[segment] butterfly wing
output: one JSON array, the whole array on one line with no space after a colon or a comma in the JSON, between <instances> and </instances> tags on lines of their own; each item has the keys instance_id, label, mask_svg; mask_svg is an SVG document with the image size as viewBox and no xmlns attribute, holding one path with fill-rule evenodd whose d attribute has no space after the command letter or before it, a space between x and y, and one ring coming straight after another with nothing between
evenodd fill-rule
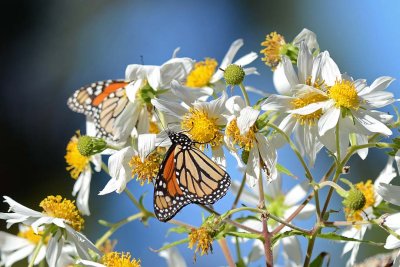
<instances>
[{"instance_id":1,"label":"butterfly wing","mask_svg":"<svg viewBox=\"0 0 400 267\"><path fill-rule=\"evenodd\" d=\"M129 101L125 94L125 86L128 84L122 80L109 80L105 81L99 81L83 87L77 90L68 100L68 105L70 109L78 113L81 113L92 118L94 122L96 130L96 136L102 138L113 139L114 122L126 107Z\"/></svg>"},{"instance_id":2,"label":"butterfly wing","mask_svg":"<svg viewBox=\"0 0 400 267\"><path fill-rule=\"evenodd\" d=\"M177 212L185 206L190 203L190 199L185 196L180 187L176 176L175 157L175 151L177 146L176 144L171 146L167 152L165 157L162 163L158 174L155 180L154 191L154 209L156 217L161 221L165 222L169 220L174 217Z\"/></svg>"},{"instance_id":3,"label":"butterfly wing","mask_svg":"<svg viewBox=\"0 0 400 267\"><path fill-rule=\"evenodd\" d=\"M212 204L214 203L225 195L231 183L230 177L227 172L214 162L201 151L194 146L191 146L186 149L182 149L182 146L178 144L175 148L176 174L179 186L184 193L193 203L205 204Z\"/></svg>"}]
</instances>

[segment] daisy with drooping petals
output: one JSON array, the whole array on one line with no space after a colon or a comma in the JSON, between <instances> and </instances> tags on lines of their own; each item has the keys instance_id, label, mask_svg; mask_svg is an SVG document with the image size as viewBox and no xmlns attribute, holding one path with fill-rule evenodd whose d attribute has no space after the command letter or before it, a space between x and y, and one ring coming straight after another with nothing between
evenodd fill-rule
<instances>
[{"instance_id":1,"label":"daisy with drooping petals","mask_svg":"<svg viewBox=\"0 0 400 267\"><path fill-rule=\"evenodd\" d=\"M151 182L153 178L157 175L159 166L161 163L163 156L158 150L154 150L154 148L157 144L155 134L143 134L138 136L138 147L137 151L134 147L130 146L124 148L111 155L108 162L109 172L111 178L103 190L98 193L101 195L107 194L115 191L115 192L119 193L123 192L126 187L127 183L135 177L142 185L146 182Z\"/></svg>"},{"instance_id":2,"label":"daisy with drooping petals","mask_svg":"<svg viewBox=\"0 0 400 267\"><path fill-rule=\"evenodd\" d=\"M4 196L5 201L10 207L10 213L0 213L0 219L6 220L8 227L16 223L20 223L32 227L33 233L38 234L43 230L41 240L38 245L41 246L48 237L46 256L46 261L50 267L55 267L65 243L68 243L76 247L79 257L83 259L91 259L91 251L100 255L100 253L93 243L82 234L80 232L83 227L84 221L76 207L72 201L64 199L60 196L49 196L40 203L43 212L35 211L20 204L8 197Z\"/></svg>"},{"instance_id":3,"label":"daisy with drooping petals","mask_svg":"<svg viewBox=\"0 0 400 267\"><path fill-rule=\"evenodd\" d=\"M101 171L101 155L97 154L92 156L84 156L79 152L78 147L78 142L80 135L79 131L77 134L73 136L67 146L66 151L65 159L68 166L66 169L70 172L71 177L76 180L73 189L72 195L75 196L77 193L77 206L80 211L85 215L90 215L89 204L90 186L92 174L92 169L90 165L90 161L94 166L94 170L98 172Z\"/></svg>"},{"instance_id":4,"label":"daisy with drooping petals","mask_svg":"<svg viewBox=\"0 0 400 267\"><path fill-rule=\"evenodd\" d=\"M265 57L261 59L273 70L273 82L276 89L280 94L287 95L291 95L291 88L290 83L286 77L283 62L283 57L286 56L290 58L290 61L296 63L297 61L298 51L301 43L305 43L308 48L313 52L319 52L319 47L315 33L307 29L303 29L294 39L292 43L287 44L284 39L284 37L277 33L273 32L266 36L266 40L260 44L266 48L260 51Z\"/></svg>"},{"instance_id":5,"label":"daisy with drooping petals","mask_svg":"<svg viewBox=\"0 0 400 267\"><path fill-rule=\"evenodd\" d=\"M224 71L229 64L234 64L242 67L246 66L254 61L258 56L255 52L249 53L234 62L233 60L238 51L244 44L242 39L238 39L232 43L228 51L219 66L216 60L211 58L207 58L203 61L197 62L194 66L193 70L189 74L186 79L184 86L191 88L201 88L205 89L210 90L211 94L215 91L216 93L223 91L226 87L224 82L222 78L223 78ZM258 74L258 73L255 67L243 68L246 75L254 74Z\"/></svg>"},{"instance_id":6,"label":"daisy with drooping petals","mask_svg":"<svg viewBox=\"0 0 400 267\"><path fill-rule=\"evenodd\" d=\"M393 165L394 160L393 157L389 157L387 164L376 179L374 183L370 180L363 182L356 183L354 187L361 191L365 197L366 201L364 206L362 210L356 211L351 211L347 208L345 208L345 213L347 221L355 221L355 222L364 220L365 218L370 219L376 218L373 212L374 207L377 207L382 201L382 197L376 192L379 192L379 185L391 183L389 182L398 175ZM343 236L360 240L363 240L365 233L370 227L370 225L357 225L346 228L342 233ZM343 249L342 255L351 252L349 260L347 262L346 266L354 266L360 245L360 242L355 242L347 241Z\"/></svg>"},{"instance_id":7,"label":"daisy with drooping petals","mask_svg":"<svg viewBox=\"0 0 400 267\"><path fill-rule=\"evenodd\" d=\"M282 179L279 174L276 179L267 184L264 183L264 189L266 204L270 213L285 220L296 210L307 195L310 186L305 182L297 185L287 192L286 193L282 191ZM302 253L300 243L295 235L278 240L273 249L274 258L278 258L279 249L282 249L282 255L285 260L285 266L301 266L303 262L302 259ZM256 207L259 205L258 189L250 187L250 190L244 189L242 192L241 199L248 205ZM253 247L246 261L249 264L261 258L264 254L264 244L258 240L253 243ZM315 212L315 208L314 204L308 203L296 217L296 219L305 220L311 217ZM249 227L257 230L262 231L262 222L259 220L249 219L244 224ZM238 193L240 186L239 182L233 182L231 187L234 194ZM269 219L269 228L273 230L278 224L274 221ZM290 230L287 226L280 231L283 232ZM246 241L244 238L240 241Z\"/></svg>"},{"instance_id":8,"label":"daisy with drooping petals","mask_svg":"<svg viewBox=\"0 0 400 267\"><path fill-rule=\"evenodd\" d=\"M170 123L179 123L181 129L189 134L192 140L201 145L209 145L212 150L212 159L218 163L225 166L225 156L222 148L223 142L223 136L221 129L226 123L225 113L226 114L225 102L228 97L224 91L219 98L208 102L202 102L198 101L194 102L186 102L191 100L186 98L186 96L177 94L174 102L161 99L153 99L152 104L161 111L172 117ZM172 88L181 86L177 81L172 82Z\"/></svg>"},{"instance_id":9,"label":"daisy with drooping petals","mask_svg":"<svg viewBox=\"0 0 400 267\"><path fill-rule=\"evenodd\" d=\"M252 188L256 183L264 170L268 180L274 180L277 175L276 165L277 161L277 153L275 147L269 142L268 138L259 132L256 125L256 121L260 113L261 112L252 108L253 107L246 106L242 98L234 96L227 101L226 106L230 113L225 131L225 142L230 150L238 161L239 167L245 167L246 181ZM238 153L237 147L243 151L240 157Z\"/></svg>"},{"instance_id":10,"label":"daisy with drooping petals","mask_svg":"<svg viewBox=\"0 0 400 267\"><path fill-rule=\"evenodd\" d=\"M110 252L105 254L104 254L100 260L100 262L101 263L88 260L78 260L77 263L79 266L96 267L140 267L141 265L141 261L134 258L131 258L131 254L129 252L127 253L121 252L123 253L117 252Z\"/></svg>"},{"instance_id":11,"label":"daisy with drooping petals","mask_svg":"<svg viewBox=\"0 0 400 267\"><path fill-rule=\"evenodd\" d=\"M291 95L271 95L260 108L267 111L276 111L285 113L284 117L279 126L289 137L293 131L295 134L295 141L300 150L302 156L307 157L311 166L313 166L317 154L323 146L318 137L318 120L323 116L323 110L319 109L312 113L304 115L290 113L291 110L295 110L311 104L320 102L326 100L326 96L320 94L320 90L325 90L324 75L326 71L331 65L331 60L327 52L321 53L314 58L306 44L303 41L299 46L299 50L297 62L297 74L294 69L289 57L283 56L282 63L286 77L290 81Z\"/></svg>"}]
</instances>

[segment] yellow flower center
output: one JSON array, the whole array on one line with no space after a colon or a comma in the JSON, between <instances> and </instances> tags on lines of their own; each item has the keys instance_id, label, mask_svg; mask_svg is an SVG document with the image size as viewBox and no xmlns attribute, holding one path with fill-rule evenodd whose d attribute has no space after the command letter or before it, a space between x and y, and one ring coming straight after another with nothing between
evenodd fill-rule
<instances>
[{"instance_id":1,"label":"yellow flower center","mask_svg":"<svg viewBox=\"0 0 400 267\"><path fill-rule=\"evenodd\" d=\"M211 58L206 58L205 61L197 62L194 67L194 68L190 73L187 78L186 82L186 86L196 88L203 87L209 84L212 77L215 72L216 68L218 64L216 60Z\"/></svg>"},{"instance_id":2,"label":"yellow flower center","mask_svg":"<svg viewBox=\"0 0 400 267\"><path fill-rule=\"evenodd\" d=\"M40 231L36 234L33 230L31 226L24 231L20 231L18 234L19 237L29 240L32 243L36 245L39 244L40 240L42 239L43 231ZM48 243L49 237L43 242L46 244Z\"/></svg>"},{"instance_id":3,"label":"yellow flower center","mask_svg":"<svg viewBox=\"0 0 400 267\"><path fill-rule=\"evenodd\" d=\"M144 161L141 160L140 156L135 156L130 160L129 164L132 169L132 176L136 175L136 179L139 181L142 186L145 182L150 183L157 174L159 170L159 167L162 161L162 156L160 152L156 150L144 159Z\"/></svg>"},{"instance_id":4,"label":"yellow flower center","mask_svg":"<svg viewBox=\"0 0 400 267\"><path fill-rule=\"evenodd\" d=\"M363 211L369 207L372 207L375 203L375 197L374 186L372 182L372 180L367 180L366 182L362 182L355 184L355 187L363 193L366 199L366 202L362 210L356 211L351 211L350 209L346 208L345 207L345 212L347 221L362 221L363 219L362 215Z\"/></svg>"},{"instance_id":5,"label":"yellow flower center","mask_svg":"<svg viewBox=\"0 0 400 267\"><path fill-rule=\"evenodd\" d=\"M237 125L237 119L235 118L230 122L226 128L226 135L233 140L233 143L237 145L241 148L247 151L250 151L254 144L255 140L255 135L256 127L253 125L245 135L241 135L239 129Z\"/></svg>"},{"instance_id":6,"label":"yellow flower center","mask_svg":"<svg viewBox=\"0 0 400 267\"><path fill-rule=\"evenodd\" d=\"M270 33L266 37L265 41L263 41L260 45L265 47L264 49L259 52L265 55L264 56L261 60L265 62L265 64L269 66L274 70L277 66L281 60L281 48L286 44L283 36L275 32Z\"/></svg>"},{"instance_id":7,"label":"yellow flower center","mask_svg":"<svg viewBox=\"0 0 400 267\"><path fill-rule=\"evenodd\" d=\"M327 100L327 97L324 96L315 92L311 92L307 94L297 98L291 101L291 106L292 104L293 109L298 109L306 106L310 104ZM315 125L316 121L322 116L322 109L320 109L312 113L304 115L297 114L293 114L293 115L301 125Z\"/></svg>"},{"instance_id":8,"label":"yellow flower center","mask_svg":"<svg viewBox=\"0 0 400 267\"><path fill-rule=\"evenodd\" d=\"M131 259L131 257L130 253L111 252L106 254L101 258L102 265L103 264L108 267L139 267L142 265L141 264L140 260L136 260L135 258Z\"/></svg>"},{"instance_id":9,"label":"yellow flower center","mask_svg":"<svg viewBox=\"0 0 400 267\"><path fill-rule=\"evenodd\" d=\"M153 134L157 134L161 131L160 130L156 122L150 121L149 129L149 133Z\"/></svg>"},{"instance_id":10,"label":"yellow flower center","mask_svg":"<svg viewBox=\"0 0 400 267\"><path fill-rule=\"evenodd\" d=\"M43 200L41 202L39 206L43 209L45 214L52 217L65 219L67 223L71 225L76 231L80 231L83 227L84 221L79 212L73 201L63 198L59 195L55 196L49 196Z\"/></svg>"},{"instance_id":11,"label":"yellow flower center","mask_svg":"<svg viewBox=\"0 0 400 267\"><path fill-rule=\"evenodd\" d=\"M65 159L67 164L66 170L69 171L72 178L77 179L82 172L88 167L89 163L89 157L84 157L86 156L81 155L78 149L78 139L80 136L79 130L76 135L72 137L70 141L67 146L66 151Z\"/></svg>"},{"instance_id":12,"label":"yellow flower center","mask_svg":"<svg viewBox=\"0 0 400 267\"><path fill-rule=\"evenodd\" d=\"M187 131L195 142L203 143L209 143L213 147L219 146L223 140L223 135L221 134L219 125L217 125L217 118L213 118L209 117L207 113L203 110L196 109L190 108L189 112L184 115L184 118L181 124L182 129Z\"/></svg>"},{"instance_id":13,"label":"yellow flower center","mask_svg":"<svg viewBox=\"0 0 400 267\"><path fill-rule=\"evenodd\" d=\"M212 244L213 240L212 236L211 231L206 228L206 227L203 226L197 229L192 229L188 236L189 240L188 248L193 249L194 245L197 243L195 251L195 253L199 251L201 255L208 254L209 251L213 252L212 251Z\"/></svg>"},{"instance_id":14,"label":"yellow flower center","mask_svg":"<svg viewBox=\"0 0 400 267\"><path fill-rule=\"evenodd\" d=\"M341 107L351 109L358 109L359 107L360 102L356 89L354 85L351 81L343 80L341 81L336 81L334 85L328 89L328 96L335 101L335 106L339 108Z\"/></svg>"}]
</instances>

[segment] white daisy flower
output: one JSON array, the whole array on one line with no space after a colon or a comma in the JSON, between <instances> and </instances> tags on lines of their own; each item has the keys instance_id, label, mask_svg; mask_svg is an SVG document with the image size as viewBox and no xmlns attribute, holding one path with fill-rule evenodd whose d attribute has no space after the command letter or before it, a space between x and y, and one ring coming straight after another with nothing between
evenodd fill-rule
<instances>
[{"instance_id":1,"label":"white daisy flower","mask_svg":"<svg viewBox=\"0 0 400 267\"><path fill-rule=\"evenodd\" d=\"M382 197L378 194L379 190L379 186L383 184L388 184L393 178L397 176L397 172L393 166L394 157L389 157L388 161L385 167L378 176L373 185L371 179L366 182L362 182L355 184L355 187L363 193L366 198L366 203L362 211L358 211L351 214L345 207L346 219L349 221L360 221L364 220L366 216L370 219L376 218L373 212L373 208L378 206L382 201ZM362 240L364 236L366 231L370 228L370 225L359 225L351 227L347 227L342 233L343 236L357 239ZM360 245L360 242L346 242L346 243L343 249L342 254L343 255L349 252L351 252L349 260L347 262L346 266L354 266Z\"/></svg>"},{"instance_id":2,"label":"white daisy flower","mask_svg":"<svg viewBox=\"0 0 400 267\"><path fill-rule=\"evenodd\" d=\"M307 182L302 183L297 185L287 192L282 192L282 180L279 175L274 181L266 185L264 183L264 191L266 196L266 205L270 213L279 217L285 220L296 210L307 195L307 193L310 187ZM303 262L301 247L297 237L291 236L279 240L273 249L274 259L278 258L279 251L282 246L282 256L284 257L286 266L301 266ZM259 204L258 189L250 187L250 191L244 188L240 199L248 205L256 207ZM247 259L248 263L256 261L261 257L264 256L264 247L261 241L257 240L254 242L252 250ZM296 217L295 219L305 220L311 217L315 212L315 205L309 202ZM258 220L247 220L245 223L247 226L257 230L262 231L262 222ZM233 182L231 189L237 195L240 185L238 182ZM270 219L270 230L273 230L277 225L277 223ZM284 232L290 230L288 227L284 227L280 232Z\"/></svg>"},{"instance_id":3,"label":"white daisy flower","mask_svg":"<svg viewBox=\"0 0 400 267\"><path fill-rule=\"evenodd\" d=\"M237 160L240 168L245 168L246 180L249 186L253 187L257 182L263 170L267 175L267 179L272 180L277 177L276 162L277 164L277 153L274 145L269 142L268 138L259 132L255 124L260 112L248 106L246 106L242 98L235 96L227 100L226 106L230 114L227 124L224 137L226 145ZM242 150L242 156L239 156L238 147ZM242 163L247 159L247 163Z\"/></svg>"},{"instance_id":4,"label":"white daisy flower","mask_svg":"<svg viewBox=\"0 0 400 267\"><path fill-rule=\"evenodd\" d=\"M78 149L78 140L81 134L77 133L79 134L73 136L67 146L66 151L65 160L68 165L66 169L70 172L71 177L76 180L73 189L72 195L75 196L77 195L77 206L80 211L85 215L90 215L89 204L90 186L92 175L92 169L90 163L94 164L94 170L100 173L101 169L101 164L102 162L100 153L89 157L81 155Z\"/></svg>"},{"instance_id":5,"label":"white daisy flower","mask_svg":"<svg viewBox=\"0 0 400 267\"><path fill-rule=\"evenodd\" d=\"M323 52L314 58L306 44L303 41L300 45L297 63L297 74L288 56L283 56L282 63L286 79L290 81L290 95L271 95L261 107L263 110L272 111L285 112L284 117L278 127L283 130L289 137L294 131L296 143L299 148L302 155L308 158L311 166L313 166L317 154L323 146L318 137L318 128L317 124L323 113L321 108L312 113L304 115L290 113L290 111L295 110L314 103L317 103L326 99L319 91L325 90L325 86L323 82L325 77L326 68L331 68L329 54Z\"/></svg>"},{"instance_id":6,"label":"white daisy flower","mask_svg":"<svg viewBox=\"0 0 400 267\"><path fill-rule=\"evenodd\" d=\"M134 147L130 146L124 148L111 155L108 161L109 175L110 173L111 178L104 188L104 189L99 192L99 195L104 195L115 191L115 192L119 193L123 192L126 187L127 183L135 177L140 181L143 186L145 181L150 182L157 174L159 166L162 160L162 155L156 150L153 149L159 143L156 143L156 134L141 134L138 138L138 147L137 151Z\"/></svg>"},{"instance_id":7,"label":"white daisy flower","mask_svg":"<svg viewBox=\"0 0 400 267\"><path fill-rule=\"evenodd\" d=\"M336 125L339 124L339 133L343 136L341 146L341 153L345 152L350 140L358 144L364 144L368 143L368 135L379 133L388 136L393 133L385 124L392 118L385 113L374 110L389 105L395 101L393 94L389 92L384 91L394 79L390 77L381 77L377 79L368 87L365 80L354 80L350 77L346 75L341 75L336 64L325 51L326 55L325 61L327 66L320 71L325 83L327 90L313 90L324 100L290 111L292 114L303 115L309 115L322 109L323 114L318 121L318 130L321 141L330 151L336 153L335 132ZM364 159L367 155L369 149L365 149L358 152L359 156ZM348 135L354 133L354 138Z\"/></svg>"},{"instance_id":8,"label":"white daisy flower","mask_svg":"<svg viewBox=\"0 0 400 267\"><path fill-rule=\"evenodd\" d=\"M191 100L186 96L177 93L175 101L168 101L161 99L153 99L152 104L159 110L171 116L169 123L179 123L181 129L189 134L192 140L202 145L209 144L212 150L212 159L219 164L225 166L226 162L222 147L223 143L223 135L220 128L227 124L225 116L226 112L225 103L227 96L224 91L221 96L217 99L207 102L195 101L197 102L188 102ZM180 92L174 89L180 86L178 82L174 81L172 85L174 92Z\"/></svg>"},{"instance_id":9,"label":"white daisy flower","mask_svg":"<svg viewBox=\"0 0 400 267\"><path fill-rule=\"evenodd\" d=\"M34 251L37 245L42 238L41 234L43 231L39 229L39 234L35 234L32 228L23 225L19 225L19 231L18 235L14 235L4 232L0 231L0 266L4 266L8 267L13 265L16 262L28 257L28 262L31 262ZM34 266L38 264L45 258L46 254L47 244L44 244L40 249L34 262Z\"/></svg>"},{"instance_id":10,"label":"white daisy flower","mask_svg":"<svg viewBox=\"0 0 400 267\"><path fill-rule=\"evenodd\" d=\"M60 196L50 196L44 199L39 206L43 208L43 212L35 211L20 204L8 197L4 196L5 202L10 205L9 213L0 213L0 219L6 220L7 224L7 228L16 223L20 223L32 227L33 232L38 234L41 229L44 231L42 235L46 235L49 239L48 240L46 252L46 261L50 267L55 267L65 243L74 245L80 258L87 259L91 259L90 251L101 254L92 242L79 232L82 229L84 221L77 209L72 201L64 199Z\"/></svg>"},{"instance_id":11,"label":"white daisy flower","mask_svg":"<svg viewBox=\"0 0 400 267\"><path fill-rule=\"evenodd\" d=\"M184 86L190 88L202 88L208 90L212 93L213 92L220 92L224 90L226 86L223 80L224 71L229 64L234 64L242 67L246 66L254 61L258 57L257 53L253 52L249 53L235 61L233 61L235 56L244 43L242 39L238 39L232 43L228 51L219 66L216 60L211 58L207 58L203 61L197 62L193 69L187 77ZM258 73L255 67L243 68L246 75L254 74L258 74Z\"/></svg>"}]
</instances>

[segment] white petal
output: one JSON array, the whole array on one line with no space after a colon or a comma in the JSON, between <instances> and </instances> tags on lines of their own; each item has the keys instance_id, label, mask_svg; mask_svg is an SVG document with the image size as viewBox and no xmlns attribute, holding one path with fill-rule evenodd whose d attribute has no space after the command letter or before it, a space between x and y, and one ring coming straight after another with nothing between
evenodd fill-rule
<instances>
[{"instance_id":1,"label":"white petal","mask_svg":"<svg viewBox=\"0 0 400 267\"><path fill-rule=\"evenodd\" d=\"M251 107L246 107L240 111L240 115L237 120L237 125L240 131L240 134L243 135L247 133L249 131L250 127L252 127L257 119L260 112L261 111L256 110Z\"/></svg>"},{"instance_id":2,"label":"white petal","mask_svg":"<svg viewBox=\"0 0 400 267\"><path fill-rule=\"evenodd\" d=\"M35 217L41 217L43 216L42 213L35 211L22 205L15 201L11 198L7 196L3 196L4 198L4 202L5 202L10 205L10 210L16 213L23 215Z\"/></svg>"},{"instance_id":3,"label":"white petal","mask_svg":"<svg viewBox=\"0 0 400 267\"><path fill-rule=\"evenodd\" d=\"M251 63L255 60L256 60L258 56L257 53L253 52L250 53L245 55L233 63L239 66L243 67Z\"/></svg>"},{"instance_id":4,"label":"white petal","mask_svg":"<svg viewBox=\"0 0 400 267\"><path fill-rule=\"evenodd\" d=\"M230 114L235 115L235 117L238 117L240 115L240 111L246 106L244 100L239 96L233 96L226 100L225 105L226 109L228 110Z\"/></svg>"},{"instance_id":5,"label":"white petal","mask_svg":"<svg viewBox=\"0 0 400 267\"><path fill-rule=\"evenodd\" d=\"M87 267L108 267L104 265L99 263L88 260L80 260L82 259L79 260L75 263L80 265L79 266L81 265Z\"/></svg>"},{"instance_id":6,"label":"white petal","mask_svg":"<svg viewBox=\"0 0 400 267\"><path fill-rule=\"evenodd\" d=\"M250 151L247 165L246 170L246 180L247 184L251 187L255 186L260 176L260 161L258 149L257 144L254 144L254 148Z\"/></svg>"},{"instance_id":7,"label":"white petal","mask_svg":"<svg viewBox=\"0 0 400 267\"><path fill-rule=\"evenodd\" d=\"M222 146L218 146L220 147L213 148L212 151L212 160L219 165L226 167L226 160Z\"/></svg>"},{"instance_id":8,"label":"white petal","mask_svg":"<svg viewBox=\"0 0 400 267\"><path fill-rule=\"evenodd\" d=\"M209 87L199 88L193 88L185 86L184 86L174 79L171 83L171 89L175 96L179 97L184 102L188 104L194 103L194 102L199 100L204 101L211 95L213 94L213 90Z\"/></svg>"},{"instance_id":9,"label":"white petal","mask_svg":"<svg viewBox=\"0 0 400 267\"><path fill-rule=\"evenodd\" d=\"M17 250L12 253L8 254L4 257L5 265L7 267L11 266L16 262L27 257L31 254L33 253L34 247L35 246L28 246Z\"/></svg>"},{"instance_id":10,"label":"white petal","mask_svg":"<svg viewBox=\"0 0 400 267\"><path fill-rule=\"evenodd\" d=\"M395 168L393 166L394 158L390 156L389 156L386 164L384 168L380 173L374 182L374 186L376 186L381 183L387 184L391 182L393 178L394 178L397 176L397 172Z\"/></svg>"},{"instance_id":11,"label":"white petal","mask_svg":"<svg viewBox=\"0 0 400 267\"><path fill-rule=\"evenodd\" d=\"M299 82L298 78L291 61L287 56L283 56L282 58L282 62L286 78L290 85L292 87L298 84L299 84Z\"/></svg>"},{"instance_id":12,"label":"white petal","mask_svg":"<svg viewBox=\"0 0 400 267\"><path fill-rule=\"evenodd\" d=\"M333 107L329 109L328 109L324 115L322 116L318 122L318 127L319 133L320 135L324 135L327 131L334 128L337 124L339 119L340 113L340 109Z\"/></svg>"},{"instance_id":13,"label":"white petal","mask_svg":"<svg viewBox=\"0 0 400 267\"><path fill-rule=\"evenodd\" d=\"M8 252L12 251L31 245L31 242L26 239L10 234L6 232L0 231L0 250L3 252Z\"/></svg>"},{"instance_id":14,"label":"white petal","mask_svg":"<svg viewBox=\"0 0 400 267\"><path fill-rule=\"evenodd\" d=\"M339 78L340 80L341 75L338 67L331 57L330 57L328 52L326 51L324 54L323 66L321 68L321 72L322 80L328 85L333 85Z\"/></svg>"},{"instance_id":15,"label":"white petal","mask_svg":"<svg viewBox=\"0 0 400 267\"><path fill-rule=\"evenodd\" d=\"M392 185L390 184L380 183L376 188L377 193L386 201L387 201L395 205L400 206L400 197L399 199L400 191L400 186Z\"/></svg>"},{"instance_id":16,"label":"white petal","mask_svg":"<svg viewBox=\"0 0 400 267\"><path fill-rule=\"evenodd\" d=\"M311 75L313 60L312 54L311 53L307 46L304 42L301 42L298 57L297 63L298 69L298 73L299 83L304 84L306 83L306 81Z\"/></svg>"},{"instance_id":17,"label":"white petal","mask_svg":"<svg viewBox=\"0 0 400 267\"><path fill-rule=\"evenodd\" d=\"M387 249L392 249L399 248L400 246L400 240L394 236L393 235L389 235L387 239L386 240L385 246L383 246ZM397 234L400 234L400 230L396 231Z\"/></svg>"},{"instance_id":18,"label":"white petal","mask_svg":"<svg viewBox=\"0 0 400 267\"><path fill-rule=\"evenodd\" d=\"M136 125L140 109L140 105L136 103L129 102L125 108L121 113L116 119L114 123L113 129L114 141L119 142L125 142L128 138L129 137L132 130L135 126Z\"/></svg>"},{"instance_id":19,"label":"white petal","mask_svg":"<svg viewBox=\"0 0 400 267\"><path fill-rule=\"evenodd\" d=\"M386 217L385 221L385 225L392 229L399 230L400 228L400 212L389 215L389 216Z\"/></svg>"},{"instance_id":20,"label":"white petal","mask_svg":"<svg viewBox=\"0 0 400 267\"><path fill-rule=\"evenodd\" d=\"M282 63L280 62L276 68L273 73L273 83L277 92L282 95L291 95L291 87L289 82L287 78L286 77L284 68Z\"/></svg>"},{"instance_id":21,"label":"white petal","mask_svg":"<svg viewBox=\"0 0 400 267\"><path fill-rule=\"evenodd\" d=\"M294 114L305 115L313 113L318 110L327 106L328 101L324 101L320 102L312 103L308 105L301 108L296 109L288 111L289 113Z\"/></svg>"},{"instance_id":22,"label":"white petal","mask_svg":"<svg viewBox=\"0 0 400 267\"><path fill-rule=\"evenodd\" d=\"M393 93L384 91L376 91L378 92L373 92L366 95L362 96L363 101L366 101L368 108L380 108L386 106L395 102L394 96Z\"/></svg>"},{"instance_id":23,"label":"white petal","mask_svg":"<svg viewBox=\"0 0 400 267\"><path fill-rule=\"evenodd\" d=\"M305 42L307 46L308 46L310 50L318 50L319 48L318 41L317 43L317 38L315 33L305 28L294 38L293 43L294 45L299 46L299 45L301 42Z\"/></svg>"},{"instance_id":24,"label":"white petal","mask_svg":"<svg viewBox=\"0 0 400 267\"><path fill-rule=\"evenodd\" d=\"M267 111L279 111L283 112L288 111L291 107L291 103L294 99L293 97L280 95L270 95L266 100L261 106L261 109Z\"/></svg>"},{"instance_id":25,"label":"white petal","mask_svg":"<svg viewBox=\"0 0 400 267\"><path fill-rule=\"evenodd\" d=\"M161 99L152 99L151 102L155 108L156 108L162 112L164 112L170 115L180 119L182 116L188 112L188 110L179 103L177 102L172 102Z\"/></svg>"},{"instance_id":26,"label":"white petal","mask_svg":"<svg viewBox=\"0 0 400 267\"><path fill-rule=\"evenodd\" d=\"M64 239L61 236L61 232L59 231L57 231L55 235L51 237L48 243L46 254L46 259L49 266L50 267L55 267L57 263L57 261L61 252L61 251L63 244Z\"/></svg>"},{"instance_id":27,"label":"white petal","mask_svg":"<svg viewBox=\"0 0 400 267\"><path fill-rule=\"evenodd\" d=\"M138 152L142 161L143 162L148 155L156 148L155 143L156 139L156 135L154 134L140 134L138 137Z\"/></svg>"},{"instance_id":28,"label":"white petal","mask_svg":"<svg viewBox=\"0 0 400 267\"><path fill-rule=\"evenodd\" d=\"M383 76L378 78L369 86L369 90L365 92L363 92L364 94L367 93L385 90L395 79L391 77L385 76Z\"/></svg>"},{"instance_id":29,"label":"white petal","mask_svg":"<svg viewBox=\"0 0 400 267\"><path fill-rule=\"evenodd\" d=\"M258 148L261 159L263 161L269 172L268 176L271 176L271 173L275 171L273 170L276 168L277 158L277 152L274 146L268 141L267 137L266 137L259 133L256 133L255 138L256 136L257 144ZM270 178L272 177L267 177L268 180L272 179Z\"/></svg>"},{"instance_id":30,"label":"white petal","mask_svg":"<svg viewBox=\"0 0 400 267\"><path fill-rule=\"evenodd\" d=\"M77 206L83 215L90 215L89 204L90 185L91 181L92 174L90 168L89 169L84 171L79 177L74 186L73 191L73 195L75 195L78 191L78 195L76 201Z\"/></svg>"},{"instance_id":31,"label":"white petal","mask_svg":"<svg viewBox=\"0 0 400 267\"><path fill-rule=\"evenodd\" d=\"M368 143L368 136L365 135L355 134L357 144L355 145L363 145ZM368 148L363 148L365 149L361 149L357 150L357 153L363 161L367 156L368 154Z\"/></svg>"},{"instance_id":32,"label":"white petal","mask_svg":"<svg viewBox=\"0 0 400 267\"><path fill-rule=\"evenodd\" d=\"M381 122L371 116L366 112L360 111L353 111L353 113L356 123L356 127L361 127L373 133L381 133L388 136L392 135L392 131L385 125Z\"/></svg>"}]
</instances>

